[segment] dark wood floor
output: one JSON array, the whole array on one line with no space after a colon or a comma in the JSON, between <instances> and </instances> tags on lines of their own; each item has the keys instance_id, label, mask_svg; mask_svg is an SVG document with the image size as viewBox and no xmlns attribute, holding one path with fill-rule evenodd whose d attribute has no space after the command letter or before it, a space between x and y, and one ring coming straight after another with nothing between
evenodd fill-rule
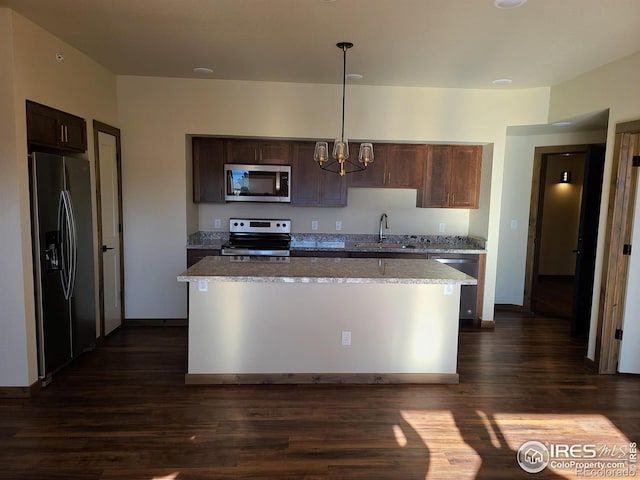
<instances>
[{"instance_id":1,"label":"dark wood floor","mask_svg":"<svg viewBox=\"0 0 640 480\"><path fill-rule=\"evenodd\" d=\"M534 280L534 284L532 304L532 310L540 314L566 318L571 318L573 311L573 296L575 276L565 276L539 275Z\"/></svg>"},{"instance_id":2,"label":"dark wood floor","mask_svg":"<svg viewBox=\"0 0 640 480\"><path fill-rule=\"evenodd\" d=\"M460 334L459 385L364 386L183 386L186 363L186 329L178 327L128 327L107 338L104 344L56 376L53 383L32 399L0 399L0 478L5 479L264 479L503 479L533 478L518 467L515 456L520 444L532 439L550 443L583 443L617 445L640 439L640 378L632 376L597 376L584 368L584 345L568 337L568 322L554 318L526 317L511 313L499 313L495 330L464 329ZM575 478L570 472L547 469L534 478Z\"/></svg>"}]
</instances>

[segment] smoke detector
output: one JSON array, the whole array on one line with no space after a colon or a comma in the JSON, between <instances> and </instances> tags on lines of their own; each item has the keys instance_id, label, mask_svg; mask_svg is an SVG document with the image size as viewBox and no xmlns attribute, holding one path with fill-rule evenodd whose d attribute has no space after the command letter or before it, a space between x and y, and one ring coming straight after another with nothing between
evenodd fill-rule
<instances>
[{"instance_id":1,"label":"smoke detector","mask_svg":"<svg viewBox=\"0 0 640 480\"><path fill-rule=\"evenodd\" d=\"M527 1L525 0L495 0L494 4L497 8L506 9L518 7L522 5Z\"/></svg>"}]
</instances>

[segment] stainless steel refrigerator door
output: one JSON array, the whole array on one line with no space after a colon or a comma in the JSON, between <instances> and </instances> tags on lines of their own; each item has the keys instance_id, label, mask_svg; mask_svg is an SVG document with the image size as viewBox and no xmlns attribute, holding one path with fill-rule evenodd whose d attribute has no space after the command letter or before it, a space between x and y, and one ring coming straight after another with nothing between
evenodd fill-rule
<instances>
[{"instance_id":1,"label":"stainless steel refrigerator door","mask_svg":"<svg viewBox=\"0 0 640 480\"><path fill-rule=\"evenodd\" d=\"M74 226L73 228L76 251L75 266L71 297L73 344L73 357L77 356L84 351L91 350L95 347L96 337L96 315L93 230L92 221L92 195L90 179L90 166L87 160L74 157L64 157L66 174L65 185L69 194Z\"/></svg>"},{"instance_id":2,"label":"stainless steel refrigerator door","mask_svg":"<svg viewBox=\"0 0 640 480\"><path fill-rule=\"evenodd\" d=\"M33 245L38 347L39 377L44 379L72 359L71 331L71 317L70 304L64 294L62 251L63 246L62 233L59 229L58 218L62 191L64 184L63 157L40 153L32 153L30 167Z\"/></svg>"}]
</instances>

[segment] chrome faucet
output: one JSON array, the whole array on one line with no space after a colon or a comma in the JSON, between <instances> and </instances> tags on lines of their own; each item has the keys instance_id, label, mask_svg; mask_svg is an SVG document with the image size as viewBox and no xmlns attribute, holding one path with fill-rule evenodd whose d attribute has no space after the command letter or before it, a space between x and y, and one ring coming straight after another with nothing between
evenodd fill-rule
<instances>
[{"instance_id":1,"label":"chrome faucet","mask_svg":"<svg viewBox=\"0 0 640 480\"><path fill-rule=\"evenodd\" d=\"M379 229L379 235L378 242L381 244L386 237L383 234L383 228L388 229L389 228L388 223L388 217L386 213L383 213L380 218Z\"/></svg>"}]
</instances>

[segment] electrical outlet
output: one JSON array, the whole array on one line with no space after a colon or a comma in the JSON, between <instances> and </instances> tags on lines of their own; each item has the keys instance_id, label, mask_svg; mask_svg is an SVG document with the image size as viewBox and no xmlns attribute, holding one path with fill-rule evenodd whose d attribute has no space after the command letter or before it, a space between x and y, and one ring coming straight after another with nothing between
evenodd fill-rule
<instances>
[{"instance_id":1,"label":"electrical outlet","mask_svg":"<svg viewBox=\"0 0 640 480\"><path fill-rule=\"evenodd\" d=\"M453 285L449 284L445 284L444 287L444 295L453 295Z\"/></svg>"},{"instance_id":2,"label":"electrical outlet","mask_svg":"<svg viewBox=\"0 0 640 480\"><path fill-rule=\"evenodd\" d=\"M337 231L341 231L342 229L342 222L340 221L336 221L335 224L335 230Z\"/></svg>"},{"instance_id":3,"label":"electrical outlet","mask_svg":"<svg viewBox=\"0 0 640 480\"><path fill-rule=\"evenodd\" d=\"M219 229L221 228L221 219L217 218L215 219L214 220L214 228Z\"/></svg>"},{"instance_id":4,"label":"electrical outlet","mask_svg":"<svg viewBox=\"0 0 640 480\"><path fill-rule=\"evenodd\" d=\"M512 219L510 225L512 230L516 230L518 227L518 223L517 219Z\"/></svg>"},{"instance_id":5,"label":"electrical outlet","mask_svg":"<svg viewBox=\"0 0 640 480\"><path fill-rule=\"evenodd\" d=\"M439 223L439 225L438 229L439 233L444 233L446 228L446 227L445 223Z\"/></svg>"},{"instance_id":6,"label":"electrical outlet","mask_svg":"<svg viewBox=\"0 0 640 480\"><path fill-rule=\"evenodd\" d=\"M351 344L351 331L342 331L341 340L342 347L343 346L350 346Z\"/></svg>"},{"instance_id":7,"label":"electrical outlet","mask_svg":"<svg viewBox=\"0 0 640 480\"><path fill-rule=\"evenodd\" d=\"M311 223L311 229L315 231L316 230L318 230L318 221L316 220L312 220Z\"/></svg>"}]
</instances>

